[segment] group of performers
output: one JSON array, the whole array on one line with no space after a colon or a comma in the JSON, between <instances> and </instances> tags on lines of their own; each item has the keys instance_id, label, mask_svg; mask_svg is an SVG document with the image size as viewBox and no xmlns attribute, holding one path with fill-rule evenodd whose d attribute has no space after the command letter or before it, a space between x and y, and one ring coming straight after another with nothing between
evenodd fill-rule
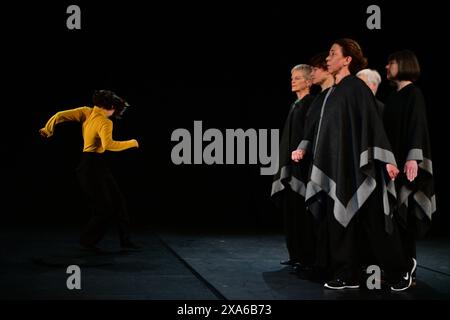
<instances>
[{"instance_id":1,"label":"group of performers","mask_svg":"<svg viewBox=\"0 0 450 320\"><path fill-rule=\"evenodd\" d=\"M379 266L383 272L381 281L393 291L403 291L415 285L416 257L416 239L426 233L430 226L432 215L436 211L431 153L425 102L421 91L415 84L421 72L417 57L409 50L398 51L388 56L386 68L387 78L397 89L384 104L374 97L381 78L375 70L367 69L367 61L359 44L355 40L345 38L334 41L328 53L318 53L309 63L295 66L291 72L292 91L296 93L297 99L290 108L282 134L279 159L280 165L272 186L272 196L284 215L286 238L289 259L280 263L292 266L296 272L322 279L328 289L355 289L363 285L363 270L372 265ZM321 91L315 98L309 93L312 85L320 85Z\"/></svg>"}]
</instances>

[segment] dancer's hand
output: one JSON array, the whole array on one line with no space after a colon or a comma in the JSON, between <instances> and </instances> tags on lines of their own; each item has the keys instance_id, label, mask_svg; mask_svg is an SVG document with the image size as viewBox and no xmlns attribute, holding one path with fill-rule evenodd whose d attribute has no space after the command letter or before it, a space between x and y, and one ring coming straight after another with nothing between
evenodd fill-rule
<instances>
[{"instance_id":1,"label":"dancer's hand","mask_svg":"<svg viewBox=\"0 0 450 320\"><path fill-rule=\"evenodd\" d=\"M394 165L390 164L386 164L386 169L391 180L395 180L399 172L398 168Z\"/></svg>"},{"instance_id":2,"label":"dancer's hand","mask_svg":"<svg viewBox=\"0 0 450 320\"><path fill-rule=\"evenodd\" d=\"M305 152L305 150L301 149L293 151L291 155L291 159L296 162L298 162L303 159Z\"/></svg>"},{"instance_id":3,"label":"dancer's hand","mask_svg":"<svg viewBox=\"0 0 450 320\"><path fill-rule=\"evenodd\" d=\"M44 129L46 128L41 128L39 131L40 135L45 138L49 138L51 135Z\"/></svg>"},{"instance_id":4,"label":"dancer's hand","mask_svg":"<svg viewBox=\"0 0 450 320\"><path fill-rule=\"evenodd\" d=\"M404 168L404 172L406 175L408 180L411 182L417 177L418 169L418 165L416 160L410 160L406 162Z\"/></svg>"},{"instance_id":5,"label":"dancer's hand","mask_svg":"<svg viewBox=\"0 0 450 320\"><path fill-rule=\"evenodd\" d=\"M136 142L136 148L139 148L139 144L137 140L136 139L132 139Z\"/></svg>"}]
</instances>

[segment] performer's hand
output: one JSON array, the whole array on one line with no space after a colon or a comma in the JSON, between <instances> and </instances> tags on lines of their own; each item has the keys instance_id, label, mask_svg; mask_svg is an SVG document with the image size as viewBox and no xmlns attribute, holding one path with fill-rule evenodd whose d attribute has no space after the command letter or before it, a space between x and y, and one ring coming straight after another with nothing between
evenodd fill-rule
<instances>
[{"instance_id":1,"label":"performer's hand","mask_svg":"<svg viewBox=\"0 0 450 320\"><path fill-rule=\"evenodd\" d=\"M40 135L45 138L51 137L50 136L46 130L44 129L46 128L41 128L39 131Z\"/></svg>"},{"instance_id":2,"label":"performer's hand","mask_svg":"<svg viewBox=\"0 0 450 320\"><path fill-rule=\"evenodd\" d=\"M300 149L298 150L293 151L291 155L291 159L296 162L298 162L303 159L305 152L305 150Z\"/></svg>"},{"instance_id":3,"label":"performer's hand","mask_svg":"<svg viewBox=\"0 0 450 320\"><path fill-rule=\"evenodd\" d=\"M386 169L391 180L395 180L396 176L398 175L399 171L397 167L391 164L386 164Z\"/></svg>"},{"instance_id":4,"label":"performer's hand","mask_svg":"<svg viewBox=\"0 0 450 320\"><path fill-rule=\"evenodd\" d=\"M137 140L136 139L132 139L136 142L136 148L139 148L139 144Z\"/></svg>"},{"instance_id":5,"label":"performer's hand","mask_svg":"<svg viewBox=\"0 0 450 320\"><path fill-rule=\"evenodd\" d=\"M411 182L417 177L418 169L418 165L416 160L410 160L406 162L404 168L404 172L406 175L408 180Z\"/></svg>"}]
</instances>

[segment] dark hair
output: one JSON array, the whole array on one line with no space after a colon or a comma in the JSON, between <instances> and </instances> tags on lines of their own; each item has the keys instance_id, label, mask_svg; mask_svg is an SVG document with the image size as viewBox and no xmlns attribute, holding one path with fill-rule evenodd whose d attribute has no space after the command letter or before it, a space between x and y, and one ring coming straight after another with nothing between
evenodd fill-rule
<instances>
[{"instance_id":1,"label":"dark hair","mask_svg":"<svg viewBox=\"0 0 450 320\"><path fill-rule=\"evenodd\" d=\"M129 105L125 100L117 95L113 92L109 90L96 90L93 95L93 104L104 109L109 110L115 109L114 116L117 118L121 118L121 117Z\"/></svg>"},{"instance_id":2,"label":"dark hair","mask_svg":"<svg viewBox=\"0 0 450 320\"><path fill-rule=\"evenodd\" d=\"M310 63L309 64L313 67L320 68L326 71L327 69L327 64L326 59L328 55L328 53L326 52L322 52L315 55L310 59Z\"/></svg>"},{"instance_id":3,"label":"dark hair","mask_svg":"<svg viewBox=\"0 0 450 320\"><path fill-rule=\"evenodd\" d=\"M333 42L339 45L342 49L342 53L344 57L351 56L352 60L349 66L349 70L351 74L355 74L359 71L367 67L368 63L367 58L363 54L362 50L359 44L354 40L346 38L342 38Z\"/></svg>"},{"instance_id":4,"label":"dark hair","mask_svg":"<svg viewBox=\"0 0 450 320\"><path fill-rule=\"evenodd\" d=\"M420 66L418 60L416 56L412 51L408 50L403 50L392 53L388 58L388 61L396 61L398 65L398 73L395 80L405 80L415 82L419 78L420 74Z\"/></svg>"}]
</instances>

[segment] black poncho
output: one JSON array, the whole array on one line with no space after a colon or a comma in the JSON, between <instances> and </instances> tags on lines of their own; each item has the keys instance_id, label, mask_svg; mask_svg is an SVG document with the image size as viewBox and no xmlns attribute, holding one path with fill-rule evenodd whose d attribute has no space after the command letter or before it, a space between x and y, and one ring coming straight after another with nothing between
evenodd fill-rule
<instances>
[{"instance_id":1,"label":"black poncho","mask_svg":"<svg viewBox=\"0 0 450 320\"><path fill-rule=\"evenodd\" d=\"M305 170L298 164L294 163L291 159L291 155L292 151L296 150L298 145L303 138L306 119L309 107L313 99L312 95L306 95L301 100L297 100L291 107L285 123L280 144L279 159L279 167L278 171L274 176L274 180L272 184L272 188L271 195L273 196L277 193L283 190L286 186L290 186L292 190L303 196L305 195L305 182L307 175L307 170Z\"/></svg>"},{"instance_id":2,"label":"black poncho","mask_svg":"<svg viewBox=\"0 0 450 320\"><path fill-rule=\"evenodd\" d=\"M389 178L385 169L385 163L396 164L391 148L383 127L382 119L378 113L375 98L364 82L355 76L349 75L327 91L320 109L319 119L314 127L314 135L307 134L308 140L301 141L299 148L306 149L312 153L313 158L305 197L314 215L320 215L319 211L314 213L314 202L320 199L316 195L325 193L334 200L333 212L336 219L345 228L377 186L383 189L382 196L379 200L387 221L392 217L392 203L395 199L395 186ZM388 232L392 231L392 223L387 223L385 228ZM311 113L317 114L317 108L311 108Z\"/></svg>"},{"instance_id":3,"label":"black poncho","mask_svg":"<svg viewBox=\"0 0 450 320\"><path fill-rule=\"evenodd\" d=\"M386 132L390 141L393 151L401 172L395 182L398 196L398 212L401 223L408 223L408 218L418 218L413 222L424 222L417 226L424 232L423 227L428 225L436 208L434 189L431 151L424 98L420 89L412 83L395 93L389 98L385 109L383 118ZM403 171L404 165L407 160L416 160L419 168L417 178L412 182L408 181ZM408 216L407 212L413 213Z\"/></svg>"}]
</instances>

